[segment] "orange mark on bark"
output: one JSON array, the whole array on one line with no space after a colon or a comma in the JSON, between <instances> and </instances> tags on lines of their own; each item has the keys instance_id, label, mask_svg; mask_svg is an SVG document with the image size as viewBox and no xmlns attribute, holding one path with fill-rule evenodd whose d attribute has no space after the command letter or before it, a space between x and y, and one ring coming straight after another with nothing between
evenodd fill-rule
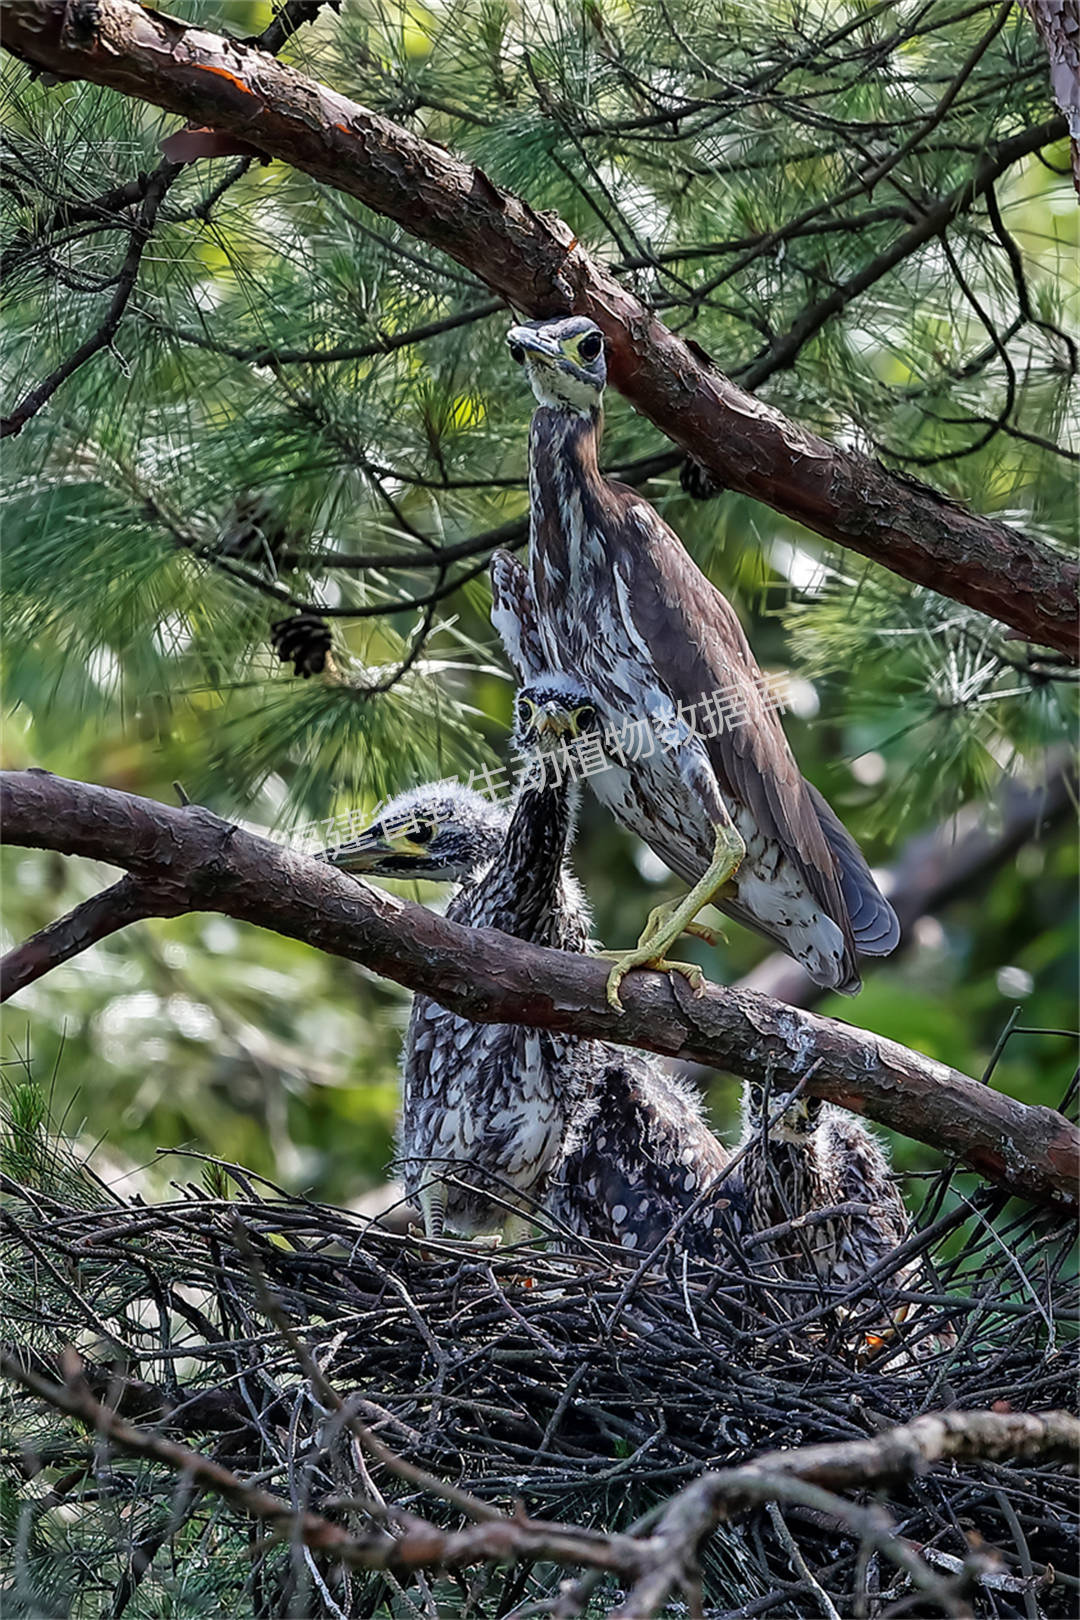
<instances>
[{"instance_id":1,"label":"orange mark on bark","mask_svg":"<svg viewBox=\"0 0 1080 1620\"><path fill-rule=\"evenodd\" d=\"M242 79L229 71L219 66L205 64L201 66L201 71L216 75L227 79L231 82L246 95L250 96L254 94Z\"/></svg>"}]
</instances>

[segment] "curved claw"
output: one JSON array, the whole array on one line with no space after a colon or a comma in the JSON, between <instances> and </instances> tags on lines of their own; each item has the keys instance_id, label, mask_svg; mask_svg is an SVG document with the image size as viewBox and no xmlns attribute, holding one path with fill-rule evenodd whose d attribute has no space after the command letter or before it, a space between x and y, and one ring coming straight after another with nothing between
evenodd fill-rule
<instances>
[{"instance_id":1,"label":"curved claw","mask_svg":"<svg viewBox=\"0 0 1080 1620\"><path fill-rule=\"evenodd\" d=\"M617 1012L625 1010L618 991L622 981L628 973L638 968L646 968L655 971L669 973L678 973L687 978L694 996L703 995L706 980L703 969L697 964L666 960L661 956L651 956L647 948L640 946L634 950L625 953L609 952L599 952L600 956L613 960L614 964L609 973L606 986L606 1000Z\"/></svg>"},{"instance_id":2,"label":"curved claw","mask_svg":"<svg viewBox=\"0 0 1080 1620\"><path fill-rule=\"evenodd\" d=\"M706 982L704 971L699 965L691 963L673 962L665 962L661 966L670 973L678 973L686 978L695 997L700 997L704 995Z\"/></svg>"},{"instance_id":3,"label":"curved claw","mask_svg":"<svg viewBox=\"0 0 1080 1620\"><path fill-rule=\"evenodd\" d=\"M733 826L726 824L716 827L714 853L706 872L681 900L664 902L650 912L636 949L624 954L601 952L616 960L607 980L607 1001L616 1010L623 1009L618 989L626 974L636 967L648 967L661 971L675 971L687 976L695 995L703 994L704 972L695 965L666 961L663 955L685 931L714 943L719 936L716 931L696 922L697 912L725 891L745 854L745 844Z\"/></svg>"},{"instance_id":4,"label":"curved claw","mask_svg":"<svg viewBox=\"0 0 1080 1620\"><path fill-rule=\"evenodd\" d=\"M700 939L714 948L727 941L728 936L722 927L703 924L697 921L691 921L683 925L683 933L689 936Z\"/></svg>"}]
</instances>

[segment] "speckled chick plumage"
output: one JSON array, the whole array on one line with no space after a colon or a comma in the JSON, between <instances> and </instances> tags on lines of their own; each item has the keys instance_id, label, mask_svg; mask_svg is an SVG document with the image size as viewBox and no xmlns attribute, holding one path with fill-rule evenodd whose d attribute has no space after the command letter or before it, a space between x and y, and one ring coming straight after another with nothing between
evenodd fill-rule
<instances>
[{"instance_id":1,"label":"speckled chick plumage","mask_svg":"<svg viewBox=\"0 0 1080 1620\"><path fill-rule=\"evenodd\" d=\"M466 1235L504 1229L509 1205L523 1216L546 1207L562 1230L643 1252L662 1236L727 1162L727 1152L706 1127L697 1098L642 1056L588 1040L513 1026L475 1025L421 995L414 1000L403 1056L403 1099L398 1151L408 1192L421 1205L430 1236L445 1222ZM580 953L588 946L587 906L565 858L573 830L577 790L558 772L528 769L508 813L467 789L443 782L415 789L386 807L375 826L330 857L348 869L405 876L437 876L461 883L447 915L469 927L491 926L532 942ZM712 1255L723 1204L697 1212L676 1241L694 1254ZM532 705L551 705L584 721L587 702L570 680L531 686ZM504 556L492 569L497 610L528 584L520 564ZM523 683L534 673L535 644L518 643L514 660ZM538 765L524 741L529 721L518 712L517 735L529 766Z\"/></svg>"},{"instance_id":2,"label":"speckled chick plumage","mask_svg":"<svg viewBox=\"0 0 1080 1620\"><path fill-rule=\"evenodd\" d=\"M599 1042L516 1026L471 1023L420 994L414 1001L402 1057L403 1095L397 1151L408 1195L423 1209L428 1235L438 1235L444 1224L465 1235L505 1230L511 1209L524 1219L549 1210L560 1230L645 1253L727 1163L726 1151L704 1122L700 1103L688 1088L665 1076L646 1057ZM565 858L573 824L574 789L554 779L538 787L521 786L508 813L468 789L442 782L415 789L393 801L360 840L332 854L344 865L366 846L370 851L367 871L447 878L461 885L446 914L467 927L491 926L534 942L579 952L588 946L588 909ZM677 1246L704 1257L713 1255L726 1201L697 1213L678 1236ZM420 851L404 848L419 827L425 839Z\"/></svg>"},{"instance_id":3,"label":"speckled chick plumage","mask_svg":"<svg viewBox=\"0 0 1080 1620\"><path fill-rule=\"evenodd\" d=\"M524 365L538 402L530 429L530 590L526 605L546 666L579 682L591 696L606 736L623 740L608 752L609 768L589 777L590 786L621 823L647 843L673 871L693 885L709 869L717 835L746 845L740 865L713 903L786 949L823 986L854 994L860 986L858 956L889 954L900 937L896 917L879 890L856 843L798 768L734 609L692 562L676 535L635 491L604 478L597 465L601 402L606 377L602 333L584 316L515 326L507 337L512 356ZM495 620L506 641L523 633ZM643 749L644 728L656 741Z\"/></svg>"},{"instance_id":4,"label":"speckled chick plumage","mask_svg":"<svg viewBox=\"0 0 1080 1620\"><path fill-rule=\"evenodd\" d=\"M730 1159L727 1151L708 1127L699 1097L692 1089L637 1054L609 1049L609 1062L601 1074L579 1144L553 1174L547 1203L559 1225L582 1237L644 1255L656 1248L680 1222L671 1239L672 1251L701 1260L719 1260L744 1222L740 1183L733 1177L716 1182ZM714 1183L712 1197L699 1198Z\"/></svg>"},{"instance_id":5,"label":"speckled chick plumage","mask_svg":"<svg viewBox=\"0 0 1080 1620\"><path fill-rule=\"evenodd\" d=\"M464 1236L505 1230L510 1208L526 1219L544 1199L550 1169L561 1158L586 1099L597 1063L588 1043L559 1034L516 1026L472 1023L419 994L414 1001L403 1053L403 1098L397 1151L407 1192L423 1208L428 1235L437 1235L445 1223ZM572 823L572 807L566 795L523 786L507 815L467 789L459 789L447 824L460 848L460 870L441 873L462 883L446 915L468 927L495 927L537 944L581 952L588 942L588 917L579 888L562 865ZM500 831L493 852L487 833L493 825Z\"/></svg>"},{"instance_id":6,"label":"speckled chick plumage","mask_svg":"<svg viewBox=\"0 0 1080 1620\"><path fill-rule=\"evenodd\" d=\"M741 1174L750 1229L755 1232L769 1231L805 1216L849 1204L868 1206L864 1211L832 1215L820 1222L807 1223L768 1241L759 1255L763 1275L780 1273L790 1277L815 1277L837 1292L865 1278L867 1271L904 1241L909 1220L882 1144L864 1123L847 1112L806 1095L793 1099L778 1120L775 1116L786 1100L780 1095L767 1096L763 1087L751 1083L744 1086Z\"/></svg>"}]
</instances>

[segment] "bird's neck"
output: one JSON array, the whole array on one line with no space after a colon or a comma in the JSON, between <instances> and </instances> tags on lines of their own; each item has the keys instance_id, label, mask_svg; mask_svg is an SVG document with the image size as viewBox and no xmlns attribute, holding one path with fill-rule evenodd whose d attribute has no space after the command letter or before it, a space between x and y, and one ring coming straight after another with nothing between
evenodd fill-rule
<instances>
[{"instance_id":1,"label":"bird's neck","mask_svg":"<svg viewBox=\"0 0 1080 1620\"><path fill-rule=\"evenodd\" d=\"M576 812L577 788L567 786L525 785L518 791L503 847L478 885L474 897L474 925L484 921L519 938L542 944L563 944L576 923L568 914L568 896L563 866ZM582 923L580 929L583 947L585 929Z\"/></svg>"},{"instance_id":2,"label":"bird's neck","mask_svg":"<svg viewBox=\"0 0 1080 1620\"><path fill-rule=\"evenodd\" d=\"M561 467L585 483L601 482L598 459L603 420L602 408L598 406L586 413L566 407L540 406L534 412L530 427L530 465L546 471Z\"/></svg>"},{"instance_id":3,"label":"bird's neck","mask_svg":"<svg viewBox=\"0 0 1080 1620\"><path fill-rule=\"evenodd\" d=\"M559 597L566 589L575 597L588 593L590 579L606 576L610 570L603 539L611 527L604 514L611 496L598 467L600 411L588 415L543 406L533 414L530 435L530 523L533 582L542 616L565 609L565 601L548 600L549 586Z\"/></svg>"}]
</instances>

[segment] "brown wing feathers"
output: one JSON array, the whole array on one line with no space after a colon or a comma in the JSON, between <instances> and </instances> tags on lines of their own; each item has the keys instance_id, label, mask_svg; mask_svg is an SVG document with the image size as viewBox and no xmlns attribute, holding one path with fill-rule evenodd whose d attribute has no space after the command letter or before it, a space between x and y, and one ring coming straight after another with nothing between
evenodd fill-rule
<instances>
[{"instance_id":1,"label":"brown wing feathers","mask_svg":"<svg viewBox=\"0 0 1080 1620\"><path fill-rule=\"evenodd\" d=\"M779 840L790 860L799 868L810 894L846 935L855 975L855 940L837 861L807 784L798 769L777 716L766 703L760 673L733 608L698 569L676 536L651 509L629 494L620 501L627 538L628 560L640 585L633 598L634 619L671 697L689 711L715 694L735 693L745 707L747 722L728 725L709 744L710 758L722 789L747 806L765 836Z\"/></svg>"}]
</instances>

